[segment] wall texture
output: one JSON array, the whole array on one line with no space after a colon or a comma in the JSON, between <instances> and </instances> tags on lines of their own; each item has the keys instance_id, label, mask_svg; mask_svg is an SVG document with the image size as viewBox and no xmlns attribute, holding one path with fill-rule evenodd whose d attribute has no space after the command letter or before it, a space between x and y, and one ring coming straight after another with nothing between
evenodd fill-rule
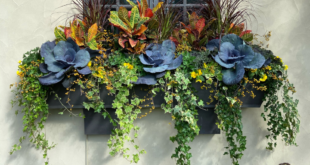
<instances>
[{"instance_id":1,"label":"wall texture","mask_svg":"<svg viewBox=\"0 0 310 165\"><path fill-rule=\"evenodd\" d=\"M310 125L306 118L310 116L307 106L310 100L309 90L310 82L309 62L310 58L310 32L310 0L256 0L259 5L257 12L257 20L252 23L253 31L262 34L272 30L272 36L270 42L270 48L276 55L280 56L289 67L290 80L296 85L297 93L295 97L300 100L299 106L301 121L300 133L297 139L298 147L286 147L280 139L276 150L272 152L265 150L267 142L265 138L267 125L260 116L264 109L243 109L244 132L247 137L247 147L240 165L277 165L286 161L294 165L304 165L310 163L310 143L308 143L310 132ZM43 42L54 39L53 29L57 25L64 24L65 20L56 18L63 14L68 14L66 8L56 8L70 2L70 0L0 0L0 58L1 62L0 71L0 165L40 165L45 164L41 152L25 141L21 150L10 156L9 152L14 144L18 142L19 137L23 135L21 115L15 116L14 112L16 107L12 109L9 100L14 96L10 93L9 84L19 81L16 72L18 65L17 61L21 60L23 53L35 47L40 46ZM45 128L47 138L58 145L48 153L51 165L122 165L130 163L119 156L109 157L109 150L106 145L109 136L85 136L83 130L83 118L71 118L66 115L57 115L57 111L52 111ZM141 127L138 140L140 147L146 150L147 154L142 156L139 165L168 165L175 164L175 160L170 158L176 145L170 141L169 137L176 134L170 116L159 109L157 109L145 118L137 120L136 124ZM226 143L224 135L199 135L192 144L192 165L217 165L230 164L229 156L223 156Z\"/></svg>"}]
</instances>

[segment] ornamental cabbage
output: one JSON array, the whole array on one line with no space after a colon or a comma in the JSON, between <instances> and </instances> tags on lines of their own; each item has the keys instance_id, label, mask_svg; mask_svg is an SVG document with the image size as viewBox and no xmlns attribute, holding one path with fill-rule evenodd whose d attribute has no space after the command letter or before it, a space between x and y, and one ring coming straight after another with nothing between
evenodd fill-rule
<instances>
[{"instance_id":1,"label":"ornamental cabbage","mask_svg":"<svg viewBox=\"0 0 310 165\"><path fill-rule=\"evenodd\" d=\"M175 59L175 53L176 47L174 43L170 40L166 40L161 44L157 44L149 47L147 48L152 50L146 50L146 54L141 54L139 57L141 63L151 67L145 67L143 68L145 72L149 73L150 74L143 77L140 77L135 84L140 84L153 85L157 83L156 78L160 78L164 76L166 72L166 70L173 70L179 67L183 61L183 59L182 55L181 55Z\"/></svg>"},{"instance_id":2,"label":"ornamental cabbage","mask_svg":"<svg viewBox=\"0 0 310 165\"><path fill-rule=\"evenodd\" d=\"M65 78L65 74L75 68L80 74L86 75L92 73L87 65L90 60L90 55L88 51L84 49L80 50L79 46L70 38L68 38L67 41L60 41L56 46L55 42L47 42L42 45L40 53L42 58L44 58L44 63L41 64L40 67L41 72L49 74L43 76L38 79L42 85L50 85L55 84L59 82Z\"/></svg>"},{"instance_id":3,"label":"ornamental cabbage","mask_svg":"<svg viewBox=\"0 0 310 165\"><path fill-rule=\"evenodd\" d=\"M256 69L260 68L264 65L266 60L264 56L259 53L254 52L249 45L245 45L243 40L238 36L234 34L229 34L224 36L221 41L221 45L219 46L220 41L217 39L212 40L205 46L212 52L215 48L219 49L218 54L213 57L215 61L223 67L222 71L223 75L223 82L227 85L233 85L239 83L243 77L245 72L245 68L250 69Z\"/></svg>"}]
</instances>

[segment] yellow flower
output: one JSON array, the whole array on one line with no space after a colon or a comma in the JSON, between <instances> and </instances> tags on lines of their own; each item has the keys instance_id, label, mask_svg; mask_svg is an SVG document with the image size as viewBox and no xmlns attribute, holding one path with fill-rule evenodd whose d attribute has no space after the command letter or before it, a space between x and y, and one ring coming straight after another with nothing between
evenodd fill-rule
<instances>
[{"instance_id":1,"label":"yellow flower","mask_svg":"<svg viewBox=\"0 0 310 165\"><path fill-rule=\"evenodd\" d=\"M17 71L16 74L20 76L21 72L19 71Z\"/></svg>"},{"instance_id":2,"label":"yellow flower","mask_svg":"<svg viewBox=\"0 0 310 165\"><path fill-rule=\"evenodd\" d=\"M205 69L207 67L206 63L204 63L203 66Z\"/></svg>"},{"instance_id":3,"label":"yellow flower","mask_svg":"<svg viewBox=\"0 0 310 165\"><path fill-rule=\"evenodd\" d=\"M279 56L276 56L276 58L279 58Z\"/></svg>"},{"instance_id":4,"label":"yellow flower","mask_svg":"<svg viewBox=\"0 0 310 165\"><path fill-rule=\"evenodd\" d=\"M266 81L268 77L266 76L268 75L264 74L262 79L261 77L260 80L262 82Z\"/></svg>"},{"instance_id":5,"label":"yellow flower","mask_svg":"<svg viewBox=\"0 0 310 165\"><path fill-rule=\"evenodd\" d=\"M132 70L133 69L133 65L129 65L128 68L128 69Z\"/></svg>"},{"instance_id":6,"label":"yellow flower","mask_svg":"<svg viewBox=\"0 0 310 165\"><path fill-rule=\"evenodd\" d=\"M266 66L265 69L267 70L271 70L272 69L271 66Z\"/></svg>"},{"instance_id":7,"label":"yellow flower","mask_svg":"<svg viewBox=\"0 0 310 165\"><path fill-rule=\"evenodd\" d=\"M128 63L124 63L123 65L129 69L133 69L133 65L132 65Z\"/></svg>"},{"instance_id":8,"label":"yellow flower","mask_svg":"<svg viewBox=\"0 0 310 165\"><path fill-rule=\"evenodd\" d=\"M22 61L20 60L18 62L20 65Z\"/></svg>"},{"instance_id":9,"label":"yellow flower","mask_svg":"<svg viewBox=\"0 0 310 165\"><path fill-rule=\"evenodd\" d=\"M92 63L90 60L87 65L89 67L91 67Z\"/></svg>"},{"instance_id":10,"label":"yellow flower","mask_svg":"<svg viewBox=\"0 0 310 165\"><path fill-rule=\"evenodd\" d=\"M196 82L198 82L202 83L202 80L196 80Z\"/></svg>"},{"instance_id":11,"label":"yellow flower","mask_svg":"<svg viewBox=\"0 0 310 165\"><path fill-rule=\"evenodd\" d=\"M203 74L202 73L201 69L198 69L198 74L199 76Z\"/></svg>"},{"instance_id":12,"label":"yellow flower","mask_svg":"<svg viewBox=\"0 0 310 165\"><path fill-rule=\"evenodd\" d=\"M285 65L284 68L284 70L287 70L288 69L288 65Z\"/></svg>"},{"instance_id":13,"label":"yellow flower","mask_svg":"<svg viewBox=\"0 0 310 165\"><path fill-rule=\"evenodd\" d=\"M191 72L191 76L192 78L196 78L197 76L196 72L192 71L194 72Z\"/></svg>"}]
</instances>

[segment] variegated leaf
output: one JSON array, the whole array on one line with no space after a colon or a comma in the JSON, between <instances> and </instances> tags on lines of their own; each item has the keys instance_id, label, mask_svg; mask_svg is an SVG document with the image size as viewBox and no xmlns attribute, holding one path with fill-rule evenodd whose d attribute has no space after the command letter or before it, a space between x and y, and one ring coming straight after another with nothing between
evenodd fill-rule
<instances>
[{"instance_id":1,"label":"variegated leaf","mask_svg":"<svg viewBox=\"0 0 310 165\"><path fill-rule=\"evenodd\" d=\"M119 9L118 13L118 17L129 26L127 27L131 29L134 28L130 26L129 18L128 15L128 11L125 7L121 6Z\"/></svg>"},{"instance_id":2,"label":"variegated leaf","mask_svg":"<svg viewBox=\"0 0 310 165\"><path fill-rule=\"evenodd\" d=\"M139 11L137 7L135 7L137 6L133 7L131 11L130 22L130 26L133 27L134 27L135 24L138 23L140 16L139 15Z\"/></svg>"},{"instance_id":3,"label":"variegated leaf","mask_svg":"<svg viewBox=\"0 0 310 165\"><path fill-rule=\"evenodd\" d=\"M164 2L160 2L153 8L152 12L153 10L153 14L154 13L159 9L162 7L163 3Z\"/></svg>"},{"instance_id":4,"label":"variegated leaf","mask_svg":"<svg viewBox=\"0 0 310 165\"><path fill-rule=\"evenodd\" d=\"M195 26L197 22L199 19L198 15L194 12L190 15L189 20L189 21L191 28L191 29L195 29Z\"/></svg>"},{"instance_id":5,"label":"variegated leaf","mask_svg":"<svg viewBox=\"0 0 310 165\"><path fill-rule=\"evenodd\" d=\"M129 42L131 47L135 47L138 41L139 40L134 40L130 38L129 37Z\"/></svg>"},{"instance_id":6,"label":"variegated leaf","mask_svg":"<svg viewBox=\"0 0 310 165\"><path fill-rule=\"evenodd\" d=\"M94 24L89 28L88 33L88 42L90 42L93 38L94 40L98 32L98 26L96 22L95 24Z\"/></svg>"},{"instance_id":7,"label":"variegated leaf","mask_svg":"<svg viewBox=\"0 0 310 165\"><path fill-rule=\"evenodd\" d=\"M65 33L56 27L55 28L54 33L57 40L58 41L66 41L66 38Z\"/></svg>"},{"instance_id":8,"label":"variegated leaf","mask_svg":"<svg viewBox=\"0 0 310 165\"><path fill-rule=\"evenodd\" d=\"M147 29L147 27L143 24L142 24L140 29L139 29L132 34L134 35L138 35L139 36L144 33Z\"/></svg>"},{"instance_id":9,"label":"variegated leaf","mask_svg":"<svg viewBox=\"0 0 310 165\"><path fill-rule=\"evenodd\" d=\"M126 25L118 16L119 15L112 15L111 13L109 20L114 26L118 27L123 30L127 33L130 33L130 31Z\"/></svg>"},{"instance_id":10,"label":"variegated leaf","mask_svg":"<svg viewBox=\"0 0 310 165\"><path fill-rule=\"evenodd\" d=\"M71 29L72 33L71 36L75 41L76 36L77 26L77 20L75 19L71 24Z\"/></svg>"},{"instance_id":11,"label":"variegated leaf","mask_svg":"<svg viewBox=\"0 0 310 165\"><path fill-rule=\"evenodd\" d=\"M98 50L98 46L97 48L98 45L95 39L96 38L91 39L87 44L88 45L90 49L94 50Z\"/></svg>"},{"instance_id":12,"label":"variegated leaf","mask_svg":"<svg viewBox=\"0 0 310 165\"><path fill-rule=\"evenodd\" d=\"M125 48L125 43L126 41L127 43L128 39L122 37L120 38L119 38L118 42L121 47L124 48Z\"/></svg>"},{"instance_id":13,"label":"variegated leaf","mask_svg":"<svg viewBox=\"0 0 310 165\"><path fill-rule=\"evenodd\" d=\"M136 5L135 3L129 0L125 0L133 7L137 6Z\"/></svg>"},{"instance_id":14,"label":"variegated leaf","mask_svg":"<svg viewBox=\"0 0 310 165\"><path fill-rule=\"evenodd\" d=\"M141 26L143 24L150 19L147 17L143 17L145 18L140 18L140 19L136 25L135 29L139 29Z\"/></svg>"},{"instance_id":15,"label":"variegated leaf","mask_svg":"<svg viewBox=\"0 0 310 165\"><path fill-rule=\"evenodd\" d=\"M198 20L196 24L196 29L199 33L200 34L205 26L205 20L206 19L202 18Z\"/></svg>"},{"instance_id":16,"label":"variegated leaf","mask_svg":"<svg viewBox=\"0 0 310 165\"><path fill-rule=\"evenodd\" d=\"M79 37L76 37L76 42L78 46L84 46L84 39Z\"/></svg>"},{"instance_id":17,"label":"variegated leaf","mask_svg":"<svg viewBox=\"0 0 310 165\"><path fill-rule=\"evenodd\" d=\"M141 0L142 6L142 17L145 17L146 11L148 9L148 5L147 0Z\"/></svg>"}]
</instances>

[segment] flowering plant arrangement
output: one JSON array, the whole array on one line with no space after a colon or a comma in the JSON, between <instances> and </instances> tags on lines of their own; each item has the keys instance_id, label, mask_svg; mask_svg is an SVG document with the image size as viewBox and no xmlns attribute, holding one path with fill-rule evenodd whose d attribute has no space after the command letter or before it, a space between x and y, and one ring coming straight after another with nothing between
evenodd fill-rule
<instances>
[{"instance_id":1,"label":"flowering plant arrangement","mask_svg":"<svg viewBox=\"0 0 310 165\"><path fill-rule=\"evenodd\" d=\"M288 66L283 63L282 59L260 44L255 44L256 36L251 30L245 30L246 21L243 16L247 13L246 9L236 10L243 0L236 3L230 0L220 1L205 0L201 7L203 12L188 14L188 23L179 22L171 17L181 18L180 12L167 7L162 1L153 9L149 8L146 0L134 2L126 0L132 7L130 12L124 7L120 7L118 11L111 11L111 6L98 0L72 0L75 6L81 9L79 14L74 17L69 27L61 26L55 29L55 40L43 43L41 47L27 52L20 63L17 74L20 78L20 82L15 84L14 92L17 98L11 102L24 108L15 112L24 114L24 130L33 144L44 151L44 159L47 155L47 151L56 146L47 141L42 130L49 114L48 105L46 99L49 92L53 92L60 102L57 93L53 91L53 84L61 83L68 95L76 86L80 86L82 93L89 100L82 105L87 109L94 109L95 113L101 113L105 118L109 118L113 125L119 125L113 132L108 143L112 156L118 153L122 153L123 157L131 162L138 163L140 155L145 154L145 150L141 149L135 144L135 140L138 136L139 127L134 125L134 120L146 116L141 114L141 103L146 100L135 96L129 97L131 89L135 86L141 84L152 86L151 92L155 95L159 92L163 92L166 103L161 105L162 110L171 115L178 133L169 139L173 142L177 142L178 146L171 157L176 159L176 165L190 165L191 152L189 144L199 133L197 113L196 107L203 108L207 103L216 102L215 112L218 116L217 126L226 133L228 145L226 154L230 156L233 165L238 165L246 146L246 138L243 134L241 107L243 103L241 97L255 97L253 90L264 91L265 111L261 115L267 123L269 134L265 136L270 140L266 148L270 150L275 149L277 136L281 136L286 144L295 145L300 122L297 108L298 102L289 93L296 93L294 86L289 82L287 72ZM105 107L104 101L100 96L100 90L103 86L111 95L115 96L112 106L118 119L113 119ZM196 83L200 84L201 89L211 89L210 102L204 102L197 95L192 85ZM125 142L132 142L137 152L131 155L125 146ZM22 136L19 144L14 145L11 154L15 151L21 149L20 144L28 137ZM63 106L70 115L84 117L83 114L75 114L71 107ZM231 9L229 13L225 13L224 7ZM113 33L107 29L119 29ZM282 98L278 97L278 92L282 92ZM134 130L134 137L128 135ZM265 38L269 41L269 33ZM58 114L63 115L63 111ZM246 88L250 85L251 89Z\"/></svg>"}]
</instances>

